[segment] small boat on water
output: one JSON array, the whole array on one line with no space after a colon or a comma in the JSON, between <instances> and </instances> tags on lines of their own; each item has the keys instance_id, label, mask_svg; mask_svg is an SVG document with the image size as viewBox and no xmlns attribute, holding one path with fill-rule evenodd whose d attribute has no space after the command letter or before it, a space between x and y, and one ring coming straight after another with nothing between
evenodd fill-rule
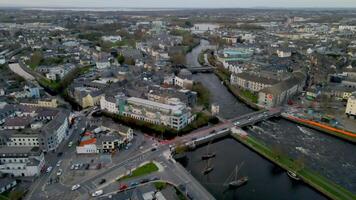
<instances>
[{"instance_id":1,"label":"small boat on water","mask_svg":"<svg viewBox=\"0 0 356 200\"><path fill-rule=\"evenodd\" d=\"M230 189L234 189L239 187L247 183L249 179L248 178L247 176L240 177L239 179L238 174L238 173L241 168L243 164L243 162L240 166L239 168L237 164L233 172L228 178L225 185L227 185ZM230 179L233 178L232 180Z\"/></svg>"},{"instance_id":2,"label":"small boat on water","mask_svg":"<svg viewBox=\"0 0 356 200\"><path fill-rule=\"evenodd\" d=\"M213 171L214 168L213 167L210 163L210 159L208 159L207 162L207 164L204 170L203 169L203 174L206 175L210 173L212 171Z\"/></svg>"},{"instance_id":3,"label":"small boat on water","mask_svg":"<svg viewBox=\"0 0 356 200\"><path fill-rule=\"evenodd\" d=\"M204 154L201 156L202 160L206 160L212 158L216 156L216 154L214 153L209 152L210 142L207 146L207 150L206 154Z\"/></svg>"},{"instance_id":4,"label":"small boat on water","mask_svg":"<svg viewBox=\"0 0 356 200\"><path fill-rule=\"evenodd\" d=\"M291 178L295 180L300 180L300 179L297 175L297 174L291 171L287 171L287 175Z\"/></svg>"},{"instance_id":5,"label":"small boat on water","mask_svg":"<svg viewBox=\"0 0 356 200\"><path fill-rule=\"evenodd\" d=\"M248 181L248 177L244 176L245 177L242 177L235 181L231 181L229 184L229 187L232 188L236 188L242 186L242 185L247 183Z\"/></svg>"},{"instance_id":6,"label":"small boat on water","mask_svg":"<svg viewBox=\"0 0 356 200\"><path fill-rule=\"evenodd\" d=\"M216 156L216 154L214 153L208 153L210 154L206 154L202 155L202 160L204 160L212 158Z\"/></svg>"}]
</instances>

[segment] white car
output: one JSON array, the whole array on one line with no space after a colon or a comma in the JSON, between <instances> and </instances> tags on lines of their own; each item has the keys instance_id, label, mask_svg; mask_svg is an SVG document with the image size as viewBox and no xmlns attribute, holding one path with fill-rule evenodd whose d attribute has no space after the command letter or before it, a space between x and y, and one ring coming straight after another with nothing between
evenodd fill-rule
<instances>
[{"instance_id":1,"label":"white car","mask_svg":"<svg viewBox=\"0 0 356 200\"><path fill-rule=\"evenodd\" d=\"M50 173L52 170L52 166L49 166L46 171L48 173Z\"/></svg>"},{"instance_id":2,"label":"white car","mask_svg":"<svg viewBox=\"0 0 356 200\"><path fill-rule=\"evenodd\" d=\"M59 160L56 165L58 167L60 167L62 160Z\"/></svg>"},{"instance_id":3,"label":"white car","mask_svg":"<svg viewBox=\"0 0 356 200\"><path fill-rule=\"evenodd\" d=\"M92 193L92 197L96 197L102 195L103 194L103 190L97 190L99 191L94 191L96 192Z\"/></svg>"},{"instance_id":4,"label":"white car","mask_svg":"<svg viewBox=\"0 0 356 200\"><path fill-rule=\"evenodd\" d=\"M62 169L59 169L57 173L57 176L61 176L62 174Z\"/></svg>"},{"instance_id":5,"label":"white car","mask_svg":"<svg viewBox=\"0 0 356 200\"><path fill-rule=\"evenodd\" d=\"M74 185L73 185L71 189L72 191L76 190L80 188L80 185L78 184Z\"/></svg>"}]
</instances>

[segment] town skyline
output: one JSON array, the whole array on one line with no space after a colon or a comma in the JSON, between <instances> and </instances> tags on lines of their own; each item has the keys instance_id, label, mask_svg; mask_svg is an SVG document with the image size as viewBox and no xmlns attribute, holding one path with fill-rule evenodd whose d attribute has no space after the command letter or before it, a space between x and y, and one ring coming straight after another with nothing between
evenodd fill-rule
<instances>
[{"instance_id":1,"label":"town skyline","mask_svg":"<svg viewBox=\"0 0 356 200\"><path fill-rule=\"evenodd\" d=\"M356 7L356 2L349 0L336 1L326 0L317 0L309 1L305 0L297 1L292 1L270 0L272 1L254 0L246 2L227 0L223 0L218 2L199 0L194 0L187 2L183 0L164 1L160 0L146 1L148 0L135 0L131 1L121 0L108 0L104 1L92 0L88 1L80 0L76 0L75 2L66 0L58 0L49 2L45 0L36 0L32 1L18 0L8 1L10 0L5 0L0 3L0 7L40 7L71 8L146 8L352 8Z\"/></svg>"}]
</instances>

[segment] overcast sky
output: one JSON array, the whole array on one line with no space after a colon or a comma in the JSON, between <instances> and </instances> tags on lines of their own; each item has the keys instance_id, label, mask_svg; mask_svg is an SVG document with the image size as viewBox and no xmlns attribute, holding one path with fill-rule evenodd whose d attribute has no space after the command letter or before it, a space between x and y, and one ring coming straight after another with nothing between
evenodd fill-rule
<instances>
[{"instance_id":1,"label":"overcast sky","mask_svg":"<svg viewBox=\"0 0 356 200\"><path fill-rule=\"evenodd\" d=\"M345 8L356 7L356 0L0 0L0 7L9 6L39 7L109 7L144 8L173 8L177 7L182 8L216 8L249 7L347 7Z\"/></svg>"}]
</instances>

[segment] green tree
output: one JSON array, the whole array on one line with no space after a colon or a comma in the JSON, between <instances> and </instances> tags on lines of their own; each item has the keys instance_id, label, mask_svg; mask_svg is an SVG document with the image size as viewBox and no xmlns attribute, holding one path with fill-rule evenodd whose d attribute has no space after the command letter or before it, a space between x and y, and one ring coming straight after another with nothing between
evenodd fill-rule
<instances>
[{"instance_id":1,"label":"green tree","mask_svg":"<svg viewBox=\"0 0 356 200\"><path fill-rule=\"evenodd\" d=\"M173 54L170 59L172 63L172 64L177 65L186 64L186 60L184 54L182 53L175 53L177 54Z\"/></svg>"},{"instance_id":2,"label":"green tree","mask_svg":"<svg viewBox=\"0 0 356 200\"><path fill-rule=\"evenodd\" d=\"M118 54L117 61L121 64L123 64L125 62L125 58L121 53L119 56Z\"/></svg>"},{"instance_id":3,"label":"green tree","mask_svg":"<svg viewBox=\"0 0 356 200\"><path fill-rule=\"evenodd\" d=\"M41 52L39 51L35 51L32 55L29 61L28 65L33 69L34 69L42 62L43 58L43 56Z\"/></svg>"}]
</instances>

